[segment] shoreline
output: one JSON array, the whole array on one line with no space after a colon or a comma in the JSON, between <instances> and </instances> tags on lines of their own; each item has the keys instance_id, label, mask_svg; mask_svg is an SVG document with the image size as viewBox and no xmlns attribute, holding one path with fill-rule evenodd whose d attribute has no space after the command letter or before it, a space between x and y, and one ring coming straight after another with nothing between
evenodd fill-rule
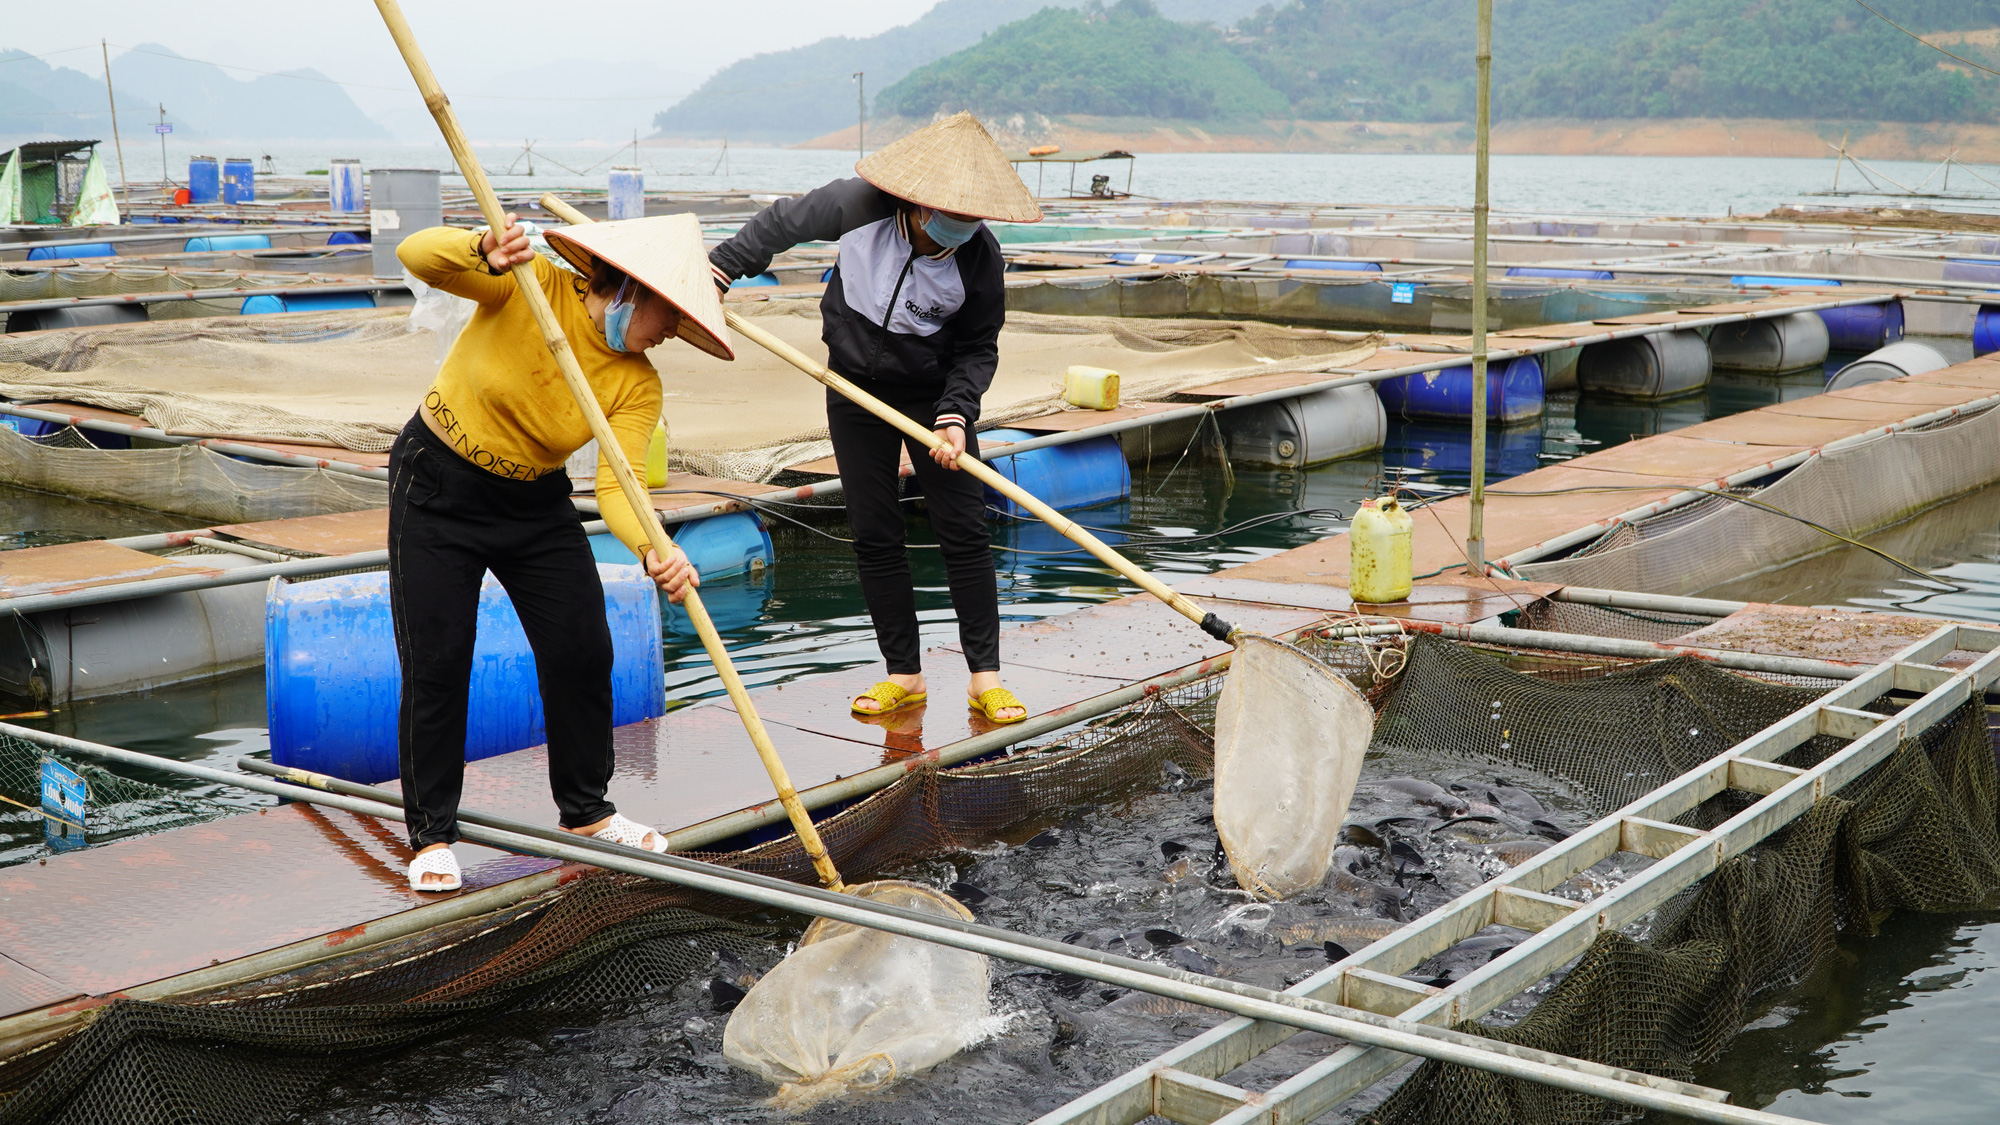
<instances>
[{"instance_id":1,"label":"shoreline","mask_svg":"<svg viewBox=\"0 0 2000 1125\"><path fill-rule=\"evenodd\" d=\"M1940 161L1954 152L1967 163L2000 162L2000 123L1855 122L1765 119L1648 118L1644 119L1534 119L1497 123L1492 134L1493 152L1510 155L1732 156L1739 157L1828 158L1845 138L1849 154L1865 160ZM1147 153L1282 153L1463 154L1472 152L1472 128L1468 122L1367 122L1283 120L1216 122L1079 116L1049 117L1016 114L986 121L1002 144L1011 148L1053 143L1077 153L1118 149ZM927 122L892 116L867 122L868 137L875 146L902 136ZM851 127L789 146L796 149L854 149L857 131Z\"/></svg>"}]
</instances>

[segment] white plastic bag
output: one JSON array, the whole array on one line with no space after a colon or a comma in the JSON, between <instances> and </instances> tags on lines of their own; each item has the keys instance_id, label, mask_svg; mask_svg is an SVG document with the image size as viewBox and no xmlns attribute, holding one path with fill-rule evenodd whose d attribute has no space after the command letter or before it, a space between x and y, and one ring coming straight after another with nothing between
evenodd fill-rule
<instances>
[{"instance_id":1,"label":"white plastic bag","mask_svg":"<svg viewBox=\"0 0 2000 1125\"><path fill-rule=\"evenodd\" d=\"M798 948L750 989L731 1015L722 1042L727 1061L781 1086L772 1104L798 1111L852 1091L871 1090L945 1060L984 1034L990 1015L987 959L982 955L820 918L807 929ZM853 894L890 905L971 921L970 911L932 889L886 880L849 889Z\"/></svg>"},{"instance_id":2,"label":"white plastic bag","mask_svg":"<svg viewBox=\"0 0 2000 1125\"><path fill-rule=\"evenodd\" d=\"M406 326L412 331L427 330L437 334L437 345L434 355L434 364L441 365L477 307L475 302L430 286L405 270L404 279L415 299L406 320Z\"/></svg>"},{"instance_id":3,"label":"white plastic bag","mask_svg":"<svg viewBox=\"0 0 2000 1125\"><path fill-rule=\"evenodd\" d=\"M1214 813L1217 830L1239 886L1255 894L1280 899L1323 882L1373 733L1373 713L1368 703L1342 676L1288 645L1261 636L1240 638L1218 703L1216 715Z\"/></svg>"}]
</instances>

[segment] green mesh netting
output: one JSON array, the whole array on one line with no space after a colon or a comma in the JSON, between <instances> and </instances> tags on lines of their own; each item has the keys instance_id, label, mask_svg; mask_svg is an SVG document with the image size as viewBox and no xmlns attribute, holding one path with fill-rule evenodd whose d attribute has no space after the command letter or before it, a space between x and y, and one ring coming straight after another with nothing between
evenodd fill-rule
<instances>
[{"instance_id":1,"label":"green mesh netting","mask_svg":"<svg viewBox=\"0 0 2000 1125\"><path fill-rule=\"evenodd\" d=\"M1658 911L1646 936L1604 933L1523 1019L1509 1027L1467 1020L1460 1030L1680 1080L1694 1080L1696 1067L1716 1058L1765 999L1808 982L1833 962L1841 936L1868 934L1894 910L1942 911L1983 905L2000 889L2000 819L1994 749L1982 701L1974 700L1835 795L1824 798L1764 844L1732 860ZM1471 1125L1598 1123L1638 1118L1633 1107L1450 1065L1426 1062L1365 1120L1371 1125ZM1702 678L1692 667L1666 673L1668 662L1620 675L1630 681L1656 680L1646 697L1652 716L1624 741L1644 761L1659 747L1676 754L1675 731L1690 707L1713 712L1711 695L1697 705L1680 691ZM1573 755L1551 764L1614 805L1622 802L1617 758L1586 765ZM1681 820L1711 827L1750 803L1742 794L1724 793ZM1779 760L1806 769L1843 744L1820 737ZM1570 724L1600 724L1606 717L1571 714ZM1711 692L1729 674L1707 670ZM1432 653L1442 665L1462 658Z\"/></svg>"}]
</instances>

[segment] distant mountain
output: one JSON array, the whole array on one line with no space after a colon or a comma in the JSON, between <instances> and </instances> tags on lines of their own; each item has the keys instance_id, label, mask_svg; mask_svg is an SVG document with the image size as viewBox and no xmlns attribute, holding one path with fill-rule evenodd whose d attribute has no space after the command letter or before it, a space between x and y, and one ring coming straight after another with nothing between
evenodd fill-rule
<instances>
[{"instance_id":1,"label":"distant mountain","mask_svg":"<svg viewBox=\"0 0 2000 1125\"><path fill-rule=\"evenodd\" d=\"M20 50L0 50L0 120L0 148L10 148L23 141L110 138L111 131L104 81L72 69L54 67ZM121 86L117 92L121 106L135 106L145 99ZM139 132L130 120L123 123L127 135Z\"/></svg>"},{"instance_id":2,"label":"distant mountain","mask_svg":"<svg viewBox=\"0 0 2000 1125\"><path fill-rule=\"evenodd\" d=\"M775 143L800 141L853 125L858 106L851 74L865 71L872 116L876 96L914 69L975 44L986 33L1048 7L1075 8L1082 0L942 0L916 21L867 38L834 37L789 50L759 54L724 67L684 99L654 118L655 129L662 136ZM1257 10L1258 0L1163 0L1161 11L1173 19L1229 24Z\"/></svg>"},{"instance_id":3,"label":"distant mountain","mask_svg":"<svg viewBox=\"0 0 2000 1125\"><path fill-rule=\"evenodd\" d=\"M389 140L390 132L360 110L341 87L310 68L237 80L217 66L185 58L158 44L143 44L111 60L111 70L124 113L145 117L145 109L164 103L170 115L193 123L204 136L219 140ZM126 90L134 92L132 109L125 109ZM135 131L131 122L123 122L127 133Z\"/></svg>"},{"instance_id":4,"label":"distant mountain","mask_svg":"<svg viewBox=\"0 0 2000 1125\"><path fill-rule=\"evenodd\" d=\"M1290 101L1236 54L1217 28L1168 20L1149 0L1119 0L1108 8L1091 3L1080 10L1048 8L989 33L971 47L918 68L880 95L883 111L916 119L967 108L983 116L1018 114L1072 114L1204 120L1290 116Z\"/></svg>"}]
</instances>

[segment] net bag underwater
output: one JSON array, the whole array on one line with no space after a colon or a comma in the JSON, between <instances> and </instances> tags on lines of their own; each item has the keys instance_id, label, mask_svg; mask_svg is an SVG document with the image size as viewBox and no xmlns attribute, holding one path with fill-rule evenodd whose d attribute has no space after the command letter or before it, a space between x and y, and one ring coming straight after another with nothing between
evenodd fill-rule
<instances>
[{"instance_id":1,"label":"net bag underwater","mask_svg":"<svg viewBox=\"0 0 2000 1125\"><path fill-rule=\"evenodd\" d=\"M436 1040L477 1030L521 1033L670 988L712 968L720 951L744 958L772 951L768 931L746 923L739 903L600 872L515 905L287 974L153 1002L106 1003L83 1030L0 1061L0 1122L266 1122L298 1113L330 1082L366 1073L394 1051L434 1057L448 1076L453 1052ZM1723 1047L1757 999L1809 976L1842 933L1865 933L1882 909L1942 909L1980 900L2000 885L1993 753L1976 704L1818 807L1770 845L1733 861L1662 912L1646 939L1607 933L1522 1022L1508 1029L1473 1023L1468 1030L1679 1078ZM1765 682L1684 658L1636 664L1480 650L1419 636L1395 680L1374 680L1357 646L1333 641L1310 646L1381 707L1368 768L1463 770L1470 763L1538 773L1572 788L1588 806L1607 812L1816 698L1819 687ZM888 872L919 858L1014 839L1073 808L1156 786L1168 761L1197 776L1212 769L1209 735L1218 683L1209 679L1166 692L1098 721L1056 744L955 768L919 770L819 823L828 850L855 874ZM1428 1063L1379 1109L1380 1121L1616 1121L1623 1107ZM804 850L789 836L742 851L700 857L805 883L814 877ZM1793 752L1802 766L1836 745L1822 738ZM1711 819L1728 814L1727 795L1697 813ZM882 1077L870 1062L854 1078ZM829 951L846 934L823 932Z\"/></svg>"}]
</instances>

